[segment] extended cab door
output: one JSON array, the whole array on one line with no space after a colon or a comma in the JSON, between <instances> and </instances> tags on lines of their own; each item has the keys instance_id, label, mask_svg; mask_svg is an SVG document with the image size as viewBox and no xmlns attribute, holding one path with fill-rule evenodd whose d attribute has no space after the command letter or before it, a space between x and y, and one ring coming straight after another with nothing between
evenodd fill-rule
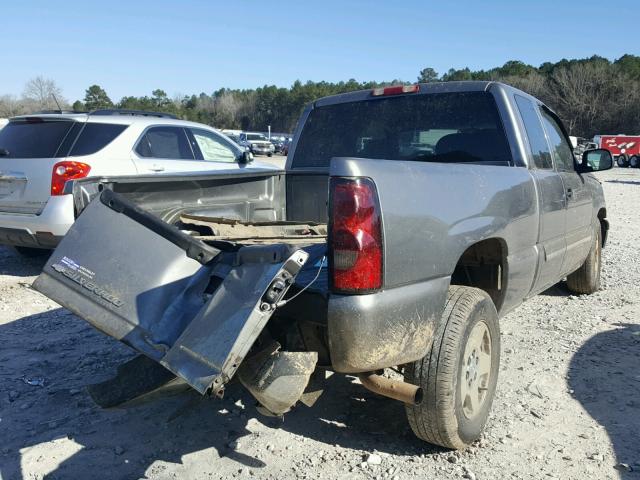
<instances>
[{"instance_id":1,"label":"extended cab door","mask_svg":"<svg viewBox=\"0 0 640 480\"><path fill-rule=\"evenodd\" d=\"M566 251L561 270L562 277L576 270L584 261L590 249L592 232L591 222L592 218L592 204L591 191L586 187L584 179L575 171L572 149L560 122L552 112L543 107L541 111L544 126L548 137L557 171L562 180L566 204L565 215L565 221Z\"/></svg>"},{"instance_id":2,"label":"extended cab door","mask_svg":"<svg viewBox=\"0 0 640 480\"><path fill-rule=\"evenodd\" d=\"M536 293L557 282L561 271L566 249L566 215L565 210L566 204L564 186L561 177L554 168L553 159L541 121L538 107L529 99L516 94L514 97L526 130L532 161L532 173L538 186L540 219L538 243L539 254L537 274L531 292Z\"/></svg>"}]
</instances>

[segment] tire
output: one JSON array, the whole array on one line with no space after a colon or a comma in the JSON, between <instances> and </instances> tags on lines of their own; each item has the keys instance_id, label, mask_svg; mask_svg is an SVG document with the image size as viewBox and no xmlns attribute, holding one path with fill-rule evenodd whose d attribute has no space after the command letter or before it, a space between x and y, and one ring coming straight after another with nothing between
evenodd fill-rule
<instances>
[{"instance_id":1,"label":"tire","mask_svg":"<svg viewBox=\"0 0 640 480\"><path fill-rule=\"evenodd\" d=\"M632 168L640 168L640 156L636 155L635 155L629 158L629 166Z\"/></svg>"},{"instance_id":2,"label":"tire","mask_svg":"<svg viewBox=\"0 0 640 480\"><path fill-rule=\"evenodd\" d=\"M590 251L585 261L581 267L567 277L567 286L571 292L578 294L592 294L599 290L600 286L601 260L601 255L602 247L600 226L598 225L594 230L594 237Z\"/></svg>"},{"instance_id":3,"label":"tire","mask_svg":"<svg viewBox=\"0 0 640 480\"><path fill-rule=\"evenodd\" d=\"M406 412L409 424L417 437L430 443L452 449L462 449L480 437L488 417L495 392L499 370L500 350L500 338L498 317L495 306L487 293L480 289L462 286L450 286L443 314L435 333L432 347L425 357L408 365L405 371L405 381L421 386L424 400L418 405L406 405ZM471 400L482 396L479 403L473 407ZM469 361L476 359L471 367Z\"/></svg>"},{"instance_id":4,"label":"tire","mask_svg":"<svg viewBox=\"0 0 640 480\"><path fill-rule=\"evenodd\" d=\"M14 246L14 248L21 256L30 258L43 256L51 253L51 250L37 248L17 246Z\"/></svg>"},{"instance_id":5,"label":"tire","mask_svg":"<svg viewBox=\"0 0 640 480\"><path fill-rule=\"evenodd\" d=\"M272 157L273 154L272 153L268 153L267 155L268 157Z\"/></svg>"},{"instance_id":6,"label":"tire","mask_svg":"<svg viewBox=\"0 0 640 480\"><path fill-rule=\"evenodd\" d=\"M629 166L629 163L626 156L624 154L617 156L616 162L619 167L625 168Z\"/></svg>"}]
</instances>

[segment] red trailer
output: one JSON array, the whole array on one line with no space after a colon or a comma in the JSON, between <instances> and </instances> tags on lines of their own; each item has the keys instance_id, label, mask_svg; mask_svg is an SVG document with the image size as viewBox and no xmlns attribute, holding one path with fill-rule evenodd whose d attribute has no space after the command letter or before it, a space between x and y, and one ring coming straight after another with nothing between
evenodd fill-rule
<instances>
[{"instance_id":1,"label":"red trailer","mask_svg":"<svg viewBox=\"0 0 640 480\"><path fill-rule=\"evenodd\" d=\"M616 160L619 167L626 167L630 166L636 168L640 168L640 135L599 135L599 144L600 148L609 150Z\"/></svg>"}]
</instances>

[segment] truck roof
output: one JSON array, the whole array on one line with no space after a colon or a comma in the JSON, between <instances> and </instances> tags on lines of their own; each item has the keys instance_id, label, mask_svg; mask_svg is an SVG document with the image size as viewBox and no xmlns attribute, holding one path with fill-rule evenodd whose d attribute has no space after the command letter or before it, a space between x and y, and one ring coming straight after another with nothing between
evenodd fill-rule
<instances>
[{"instance_id":1,"label":"truck roof","mask_svg":"<svg viewBox=\"0 0 640 480\"><path fill-rule=\"evenodd\" d=\"M521 95L526 97L539 104L543 102L529 94L505 83L493 81L453 81L449 82L441 82L419 83L419 91L414 93L408 93L404 95L466 92L488 91L492 87L502 90L509 90L514 91ZM312 104L314 107L367 100L371 98L373 88L324 97L317 100Z\"/></svg>"},{"instance_id":2,"label":"truck roof","mask_svg":"<svg viewBox=\"0 0 640 480\"><path fill-rule=\"evenodd\" d=\"M418 94L463 92L484 91L492 84L507 86L498 82L486 81L454 81L450 82L442 82L420 83ZM371 98L372 89L367 89L324 97L317 100L313 104L317 107L327 105L365 100Z\"/></svg>"}]
</instances>

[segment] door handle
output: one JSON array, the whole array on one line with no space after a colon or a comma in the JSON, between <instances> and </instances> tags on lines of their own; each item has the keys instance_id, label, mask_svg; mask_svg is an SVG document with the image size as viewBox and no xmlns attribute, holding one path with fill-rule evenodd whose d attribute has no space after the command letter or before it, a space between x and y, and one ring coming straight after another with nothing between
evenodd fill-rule
<instances>
[{"instance_id":1,"label":"door handle","mask_svg":"<svg viewBox=\"0 0 640 480\"><path fill-rule=\"evenodd\" d=\"M165 168L161 166L156 165L152 165L154 166L150 167L150 170L156 172L160 172L165 170Z\"/></svg>"}]
</instances>

